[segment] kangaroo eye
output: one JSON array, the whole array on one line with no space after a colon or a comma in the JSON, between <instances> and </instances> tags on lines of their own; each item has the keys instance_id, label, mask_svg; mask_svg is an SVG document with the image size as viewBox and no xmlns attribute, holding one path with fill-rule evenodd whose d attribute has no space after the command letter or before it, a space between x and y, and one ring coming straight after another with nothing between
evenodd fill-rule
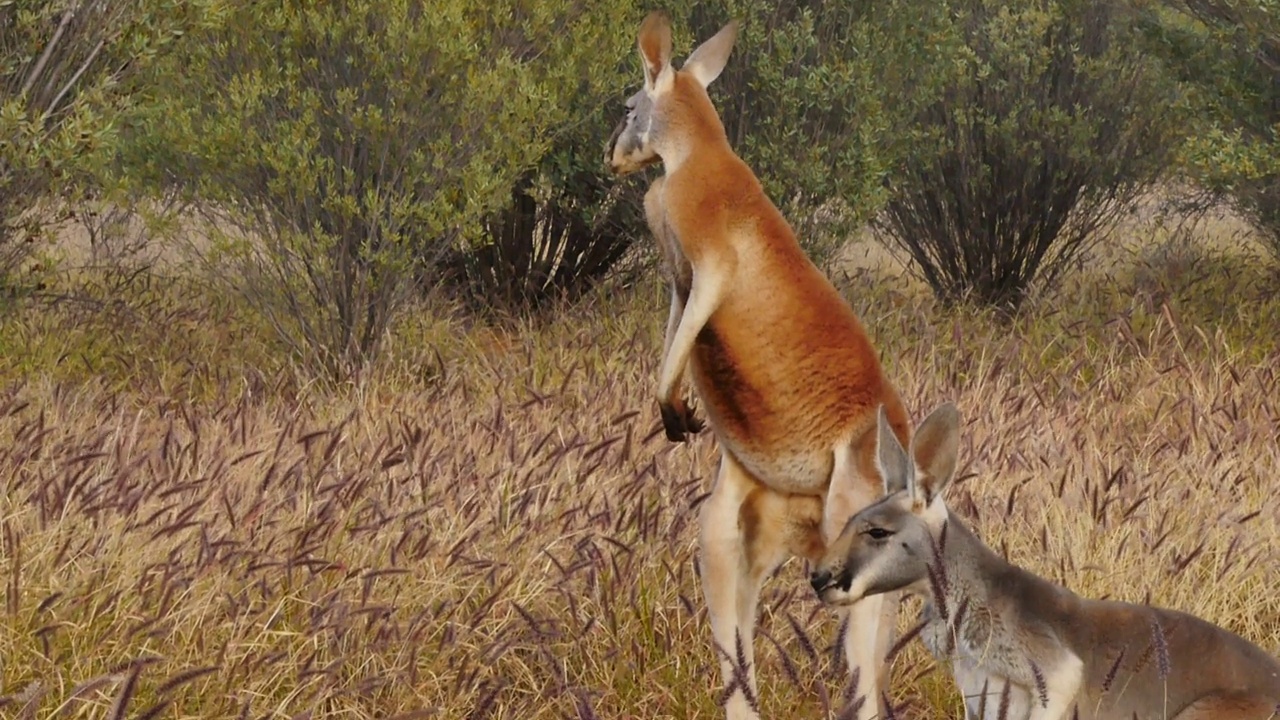
<instances>
[{"instance_id":1,"label":"kangaroo eye","mask_svg":"<svg viewBox=\"0 0 1280 720\"><path fill-rule=\"evenodd\" d=\"M873 527L866 531L866 534L873 539L880 540L890 537L893 533L883 528Z\"/></svg>"}]
</instances>

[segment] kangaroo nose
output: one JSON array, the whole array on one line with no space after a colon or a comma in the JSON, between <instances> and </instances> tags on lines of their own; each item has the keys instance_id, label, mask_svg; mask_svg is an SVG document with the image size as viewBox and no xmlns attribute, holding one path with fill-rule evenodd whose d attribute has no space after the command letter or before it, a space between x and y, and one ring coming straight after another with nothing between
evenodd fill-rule
<instances>
[{"instance_id":1,"label":"kangaroo nose","mask_svg":"<svg viewBox=\"0 0 1280 720\"><path fill-rule=\"evenodd\" d=\"M811 575L810 583L814 590L819 593L826 589L831 583L832 573L827 570L814 571Z\"/></svg>"}]
</instances>

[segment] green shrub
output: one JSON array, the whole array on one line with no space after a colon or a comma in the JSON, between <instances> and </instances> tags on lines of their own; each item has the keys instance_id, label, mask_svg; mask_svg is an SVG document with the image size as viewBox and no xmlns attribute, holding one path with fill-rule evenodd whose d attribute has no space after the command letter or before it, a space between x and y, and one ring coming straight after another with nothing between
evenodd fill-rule
<instances>
[{"instance_id":1,"label":"green shrub","mask_svg":"<svg viewBox=\"0 0 1280 720\"><path fill-rule=\"evenodd\" d=\"M632 24L623 21L636 13L627 1L601 5L580 23L581 41L568 44L552 62L569 64L573 83L553 98L567 122L557 130L543 156L511 186L507 201L482 219L478 234L451 252L440 268L449 285L473 310L519 313L539 310L554 300L574 300L617 271L619 262L648 238L644 223L642 197L647 186L643 177L614 178L604 163L604 142L617 119L624 91L634 83L637 71Z\"/></svg>"},{"instance_id":2,"label":"green shrub","mask_svg":"<svg viewBox=\"0 0 1280 720\"><path fill-rule=\"evenodd\" d=\"M1168 0L1150 14L1146 27L1152 51L1165 58L1199 111L1179 152L1186 175L1218 196L1229 196L1258 231L1273 253L1280 258L1280 105L1280 15L1273 0Z\"/></svg>"},{"instance_id":3,"label":"green shrub","mask_svg":"<svg viewBox=\"0 0 1280 720\"><path fill-rule=\"evenodd\" d=\"M114 146L120 118L132 104L128 81L177 38L196 9L175 0L132 0L104 4L87 0L11 0L0 3L0 287L7 295L23 289L25 278L19 276L50 226L59 219L42 203L92 186L95 177Z\"/></svg>"},{"instance_id":4,"label":"green shrub","mask_svg":"<svg viewBox=\"0 0 1280 720\"><path fill-rule=\"evenodd\" d=\"M509 201L512 186L545 156L559 132L575 121L566 98L576 94L600 48L626 43L611 27L605 8L545 0L518 0L496 10L468 0L345 0L268 4L237 0L189 39L187 56L172 61L153 80L161 95L140 131L133 158L159 184L184 186L224 228L219 247L237 264L233 280L306 364L339 379L365 364L377 350L390 321L410 298L415 282L434 283L437 265L452 249L479 244L485 218Z\"/></svg>"},{"instance_id":5,"label":"green shrub","mask_svg":"<svg viewBox=\"0 0 1280 720\"><path fill-rule=\"evenodd\" d=\"M950 48L943 94L900 130L910 149L893 173L893 193L877 223L891 243L910 254L916 269L944 304L969 299L1008 310L1016 309L1035 287L1049 287L1166 168L1178 121L1174 96L1157 63L1135 50L1131 37L1132 7L1109 0L965 0L950 7L952 15L940 44Z\"/></svg>"},{"instance_id":6,"label":"green shrub","mask_svg":"<svg viewBox=\"0 0 1280 720\"><path fill-rule=\"evenodd\" d=\"M643 189L635 176L618 180L606 176L594 143L559 143L542 163L513 186L509 203L483 220L481 242L451 252L441 264L442 276L470 309L488 315L492 311L506 315L539 311L551 301L575 301L599 282L615 274L620 260L629 254L638 239L646 238L642 202Z\"/></svg>"}]
</instances>

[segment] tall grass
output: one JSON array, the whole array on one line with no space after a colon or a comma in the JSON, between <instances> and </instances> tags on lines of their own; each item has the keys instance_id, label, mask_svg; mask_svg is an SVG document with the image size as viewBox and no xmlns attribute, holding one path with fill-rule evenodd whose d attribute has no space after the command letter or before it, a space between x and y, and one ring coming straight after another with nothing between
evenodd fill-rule
<instances>
[{"instance_id":1,"label":"tall grass","mask_svg":"<svg viewBox=\"0 0 1280 720\"><path fill-rule=\"evenodd\" d=\"M64 329L52 314L18 319L32 343L11 343L0 408L0 707L5 715L34 718L715 718L720 679L694 568L696 509L714 473L715 444L706 434L683 447L663 439L652 398L665 311L661 289L646 286L584 303L555 321L494 330L420 316L396 330L385 366L352 388L310 389L277 366L255 380L225 371L252 343L221 325L190 324L152 357L201 353L158 383L156 363L119 363L79 374L35 361ZM960 471L947 500L987 542L1019 563L1088 595L1151 602L1195 612L1280 653L1280 603L1275 548L1280 546L1277 343L1274 280L1260 264L1226 253L1213 259L1223 270L1193 282L1162 286L1130 261L1112 258L1008 326L967 311L939 312L923 289L889 273L861 269L842 281L916 418L943 400L956 400L964 417ZM834 717L847 702L833 614L811 596L800 561L792 561L766 587L756 643L763 715ZM960 697L916 642L905 642L894 658L892 707L899 718L958 716ZM140 352L143 328L117 341Z\"/></svg>"}]
</instances>

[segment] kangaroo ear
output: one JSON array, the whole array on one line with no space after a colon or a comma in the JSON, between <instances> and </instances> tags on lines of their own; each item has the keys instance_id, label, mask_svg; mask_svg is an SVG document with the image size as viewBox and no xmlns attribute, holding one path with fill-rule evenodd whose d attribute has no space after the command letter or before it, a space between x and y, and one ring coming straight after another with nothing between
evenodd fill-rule
<instances>
[{"instance_id":1,"label":"kangaroo ear","mask_svg":"<svg viewBox=\"0 0 1280 720\"><path fill-rule=\"evenodd\" d=\"M689 55L682 68L693 75L704 88L710 85L723 71L736 40L740 21L732 20L713 36L704 42Z\"/></svg>"},{"instance_id":2,"label":"kangaroo ear","mask_svg":"<svg viewBox=\"0 0 1280 720\"><path fill-rule=\"evenodd\" d=\"M656 10L649 13L642 22L638 37L638 48L644 64L645 88L650 91L655 90L664 73L670 74L670 62L672 47L672 37L669 17L662 11Z\"/></svg>"},{"instance_id":3,"label":"kangaroo ear","mask_svg":"<svg viewBox=\"0 0 1280 720\"><path fill-rule=\"evenodd\" d=\"M886 496L906 489L909 485L913 471L907 455L889 423L884 405L880 403L877 413L877 442L876 465L881 476Z\"/></svg>"},{"instance_id":4,"label":"kangaroo ear","mask_svg":"<svg viewBox=\"0 0 1280 720\"><path fill-rule=\"evenodd\" d=\"M948 402L939 406L916 428L911 441L911 454L915 467L910 487L913 501L923 507L927 507L945 488L954 474L958 453L960 417L954 403Z\"/></svg>"}]
</instances>

